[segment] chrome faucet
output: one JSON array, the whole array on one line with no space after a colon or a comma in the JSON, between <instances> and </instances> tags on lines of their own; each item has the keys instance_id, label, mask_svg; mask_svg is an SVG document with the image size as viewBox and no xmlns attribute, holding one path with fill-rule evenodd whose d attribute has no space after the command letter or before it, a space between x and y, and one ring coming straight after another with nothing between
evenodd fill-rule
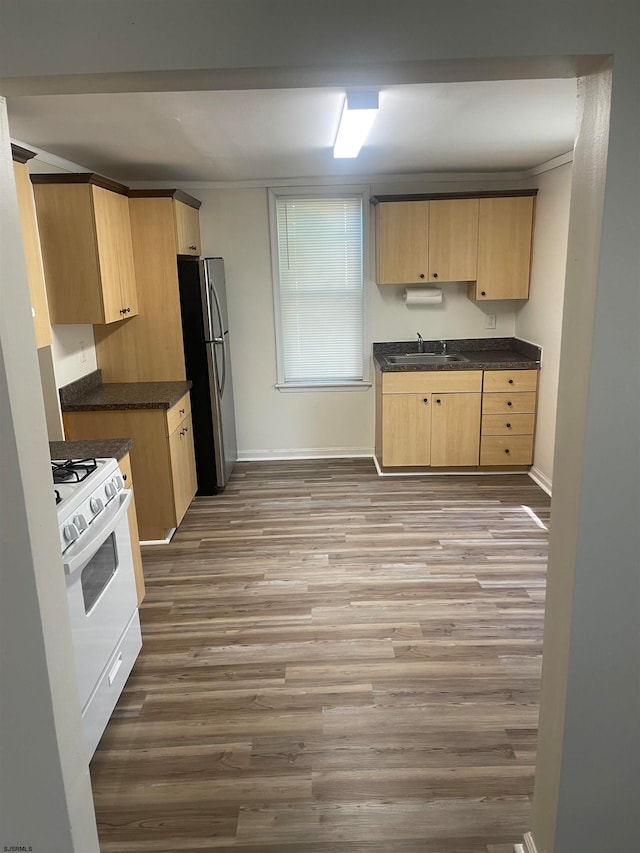
<instances>
[{"instance_id":1,"label":"chrome faucet","mask_svg":"<svg viewBox=\"0 0 640 853\"><path fill-rule=\"evenodd\" d=\"M447 352L447 344L445 340L441 340L442 350L442 354L446 354Z\"/></svg>"},{"instance_id":2,"label":"chrome faucet","mask_svg":"<svg viewBox=\"0 0 640 853\"><path fill-rule=\"evenodd\" d=\"M420 333L418 332L417 331L418 349L417 351L422 354L424 350L423 345L423 339Z\"/></svg>"}]
</instances>

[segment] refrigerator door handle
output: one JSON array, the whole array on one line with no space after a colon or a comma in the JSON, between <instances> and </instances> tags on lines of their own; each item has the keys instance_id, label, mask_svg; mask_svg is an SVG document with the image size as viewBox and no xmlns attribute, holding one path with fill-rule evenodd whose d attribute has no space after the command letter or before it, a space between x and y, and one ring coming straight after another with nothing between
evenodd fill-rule
<instances>
[{"instance_id":1,"label":"refrigerator door handle","mask_svg":"<svg viewBox=\"0 0 640 853\"><path fill-rule=\"evenodd\" d=\"M223 396L226 383L226 350L224 344L224 336L223 338L215 341L218 346L222 346L222 381L219 387L220 398Z\"/></svg>"},{"instance_id":2,"label":"refrigerator door handle","mask_svg":"<svg viewBox=\"0 0 640 853\"><path fill-rule=\"evenodd\" d=\"M210 296L210 290L211 284L205 280L203 289L205 294L206 304L206 314L207 312L206 320L208 327L206 331L206 338L210 340L213 338L214 334L211 312L212 308Z\"/></svg>"}]
</instances>

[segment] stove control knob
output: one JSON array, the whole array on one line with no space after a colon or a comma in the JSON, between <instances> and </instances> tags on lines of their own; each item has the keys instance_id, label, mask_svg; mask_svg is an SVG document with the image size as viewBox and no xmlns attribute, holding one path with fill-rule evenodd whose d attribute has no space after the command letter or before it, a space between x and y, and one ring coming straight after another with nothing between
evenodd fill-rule
<instances>
[{"instance_id":1,"label":"stove control knob","mask_svg":"<svg viewBox=\"0 0 640 853\"><path fill-rule=\"evenodd\" d=\"M111 500L116 495L117 491L115 484L112 482L110 482L105 485L105 493L107 500Z\"/></svg>"},{"instance_id":2,"label":"stove control knob","mask_svg":"<svg viewBox=\"0 0 640 853\"><path fill-rule=\"evenodd\" d=\"M117 474L114 478L114 482L118 491L122 490L124 487L124 485L122 477L118 475Z\"/></svg>"},{"instance_id":3,"label":"stove control knob","mask_svg":"<svg viewBox=\"0 0 640 853\"><path fill-rule=\"evenodd\" d=\"M64 537L67 542L71 543L75 541L79 538L80 534L75 524L72 523L64 526L63 533Z\"/></svg>"},{"instance_id":4,"label":"stove control knob","mask_svg":"<svg viewBox=\"0 0 640 853\"><path fill-rule=\"evenodd\" d=\"M103 510L104 506L103 501L99 498L91 498L90 503L90 508L91 512L97 515Z\"/></svg>"},{"instance_id":5,"label":"stove control knob","mask_svg":"<svg viewBox=\"0 0 640 853\"><path fill-rule=\"evenodd\" d=\"M73 522L77 529L80 533L84 532L88 527L85 517L81 514L74 517Z\"/></svg>"}]
</instances>

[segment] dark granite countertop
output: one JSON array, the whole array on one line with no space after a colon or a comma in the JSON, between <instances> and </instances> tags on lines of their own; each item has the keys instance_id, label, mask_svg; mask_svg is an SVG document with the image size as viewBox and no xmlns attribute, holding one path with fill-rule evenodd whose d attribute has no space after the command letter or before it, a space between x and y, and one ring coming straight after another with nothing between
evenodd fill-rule
<instances>
[{"instance_id":1,"label":"dark granite countertop","mask_svg":"<svg viewBox=\"0 0 640 853\"><path fill-rule=\"evenodd\" d=\"M101 371L97 370L60 389L60 398L62 411L130 410L135 409L170 409L192 387L191 380L154 382L102 383Z\"/></svg>"},{"instance_id":2,"label":"dark granite countertop","mask_svg":"<svg viewBox=\"0 0 640 853\"><path fill-rule=\"evenodd\" d=\"M114 438L112 439L93 439L49 442L50 453L51 459L56 460L98 458L115 458L119 461L129 452L133 445L133 440L128 438Z\"/></svg>"},{"instance_id":3,"label":"dark granite countertop","mask_svg":"<svg viewBox=\"0 0 640 853\"><path fill-rule=\"evenodd\" d=\"M541 355L541 348L528 342L512 337L508 338L465 339L445 339L447 353L459 353L465 360L436 364L395 364L388 361L386 355L418 353L418 341L373 343L373 359L382 372L409 372L431 370L445 371L468 370L479 370L540 369ZM438 340L424 340L423 349L425 353L443 353L443 339Z\"/></svg>"}]
</instances>

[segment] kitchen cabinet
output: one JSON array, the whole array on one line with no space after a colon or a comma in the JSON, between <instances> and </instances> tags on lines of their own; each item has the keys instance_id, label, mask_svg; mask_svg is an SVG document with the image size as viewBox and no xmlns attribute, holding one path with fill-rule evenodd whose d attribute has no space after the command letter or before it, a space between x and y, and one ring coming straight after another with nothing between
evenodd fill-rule
<instances>
[{"instance_id":1,"label":"kitchen cabinet","mask_svg":"<svg viewBox=\"0 0 640 853\"><path fill-rule=\"evenodd\" d=\"M176 246L177 254L182 255L189 255L200 256L201 252L201 247L199 217L198 207L194 207L177 199L173 199L173 205L176 239Z\"/></svg>"},{"instance_id":2,"label":"kitchen cabinet","mask_svg":"<svg viewBox=\"0 0 640 853\"><path fill-rule=\"evenodd\" d=\"M449 467L474 466L478 464L479 448L482 371L427 371L400 373L382 373L378 370L376 376L377 407L380 421L376 436L376 455L382 467Z\"/></svg>"},{"instance_id":3,"label":"kitchen cabinet","mask_svg":"<svg viewBox=\"0 0 640 853\"><path fill-rule=\"evenodd\" d=\"M474 466L478 464L481 409L481 393L433 393L432 398L431 463L432 467Z\"/></svg>"},{"instance_id":4,"label":"kitchen cabinet","mask_svg":"<svg viewBox=\"0 0 640 853\"><path fill-rule=\"evenodd\" d=\"M485 467L498 468L531 465L535 428L538 370L436 371L383 372L376 368L376 458L384 469L405 467L436 468Z\"/></svg>"},{"instance_id":5,"label":"kitchen cabinet","mask_svg":"<svg viewBox=\"0 0 640 853\"><path fill-rule=\"evenodd\" d=\"M33 191L27 164L28 160L36 156L31 151L12 144L13 163L22 238L33 319L36 347L41 348L51 345L51 333L49 313L41 252L35 210Z\"/></svg>"},{"instance_id":6,"label":"kitchen cabinet","mask_svg":"<svg viewBox=\"0 0 640 853\"><path fill-rule=\"evenodd\" d=\"M377 251L377 283L382 284L422 284L443 281L467 281L476 278L478 221L478 199L442 199L438 200L386 202L378 205L376 219Z\"/></svg>"},{"instance_id":7,"label":"kitchen cabinet","mask_svg":"<svg viewBox=\"0 0 640 853\"><path fill-rule=\"evenodd\" d=\"M136 490L137 520L142 541L165 539L172 529L179 525L196 491L195 463L190 398L188 393L169 409L103 409L96 411L64 411L65 432L67 439L131 437L134 443L131 452L131 468Z\"/></svg>"},{"instance_id":8,"label":"kitchen cabinet","mask_svg":"<svg viewBox=\"0 0 640 853\"><path fill-rule=\"evenodd\" d=\"M534 438L538 375L537 370L515 370L513 371L484 371L480 461L481 466L496 466L531 465L533 460L533 444Z\"/></svg>"},{"instance_id":9,"label":"kitchen cabinet","mask_svg":"<svg viewBox=\"0 0 640 853\"><path fill-rule=\"evenodd\" d=\"M128 519L131 542L137 597L138 606L140 605L145 595L145 585L141 551L140 544L140 540L135 499L135 495L133 491L133 479L129 452L118 462L124 481L125 487L131 490L132 498L128 511Z\"/></svg>"},{"instance_id":10,"label":"kitchen cabinet","mask_svg":"<svg viewBox=\"0 0 640 853\"><path fill-rule=\"evenodd\" d=\"M197 223L199 201L180 191L171 190L132 190L129 202L135 271L138 291L139 315L130 321L110 326L94 326L94 333L97 361L105 382L161 381L185 379L185 369L177 265L177 256L181 251L179 232L182 227L178 223L186 220ZM187 236L188 245L196 245L199 251L199 225L197 239Z\"/></svg>"},{"instance_id":11,"label":"kitchen cabinet","mask_svg":"<svg viewBox=\"0 0 640 853\"><path fill-rule=\"evenodd\" d=\"M376 279L379 284L421 285L455 281L469 281L467 295L474 300L528 299L531 247L535 201L535 189L501 196L495 193L462 194L458 197L409 195L405 197L379 196L372 199L376 204Z\"/></svg>"},{"instance_id":12,"label":"kitchen cabinet","mask_svg":"<svg viewBox=\"0 0 640 853\"><path fill-rule=\"evenodd\" d=\"M477 279L469 285L468 294L473 300L528 299L534 208L534 197L527 197L486 198L480 199L478 241L478 264Z\"/></svg>"},{"instance_id":13,"label":"kitchen cabinet","mask_svg":"<svg viewBox=\"0 0 640 853\"><path fill-rule=\"evenodd\" d=\"M138 311L127 188L92 173L49 174L31 175L34 192L51 319L53 324L96 323L110 323L135 316Z\"/></svg>"}]
</instances>

